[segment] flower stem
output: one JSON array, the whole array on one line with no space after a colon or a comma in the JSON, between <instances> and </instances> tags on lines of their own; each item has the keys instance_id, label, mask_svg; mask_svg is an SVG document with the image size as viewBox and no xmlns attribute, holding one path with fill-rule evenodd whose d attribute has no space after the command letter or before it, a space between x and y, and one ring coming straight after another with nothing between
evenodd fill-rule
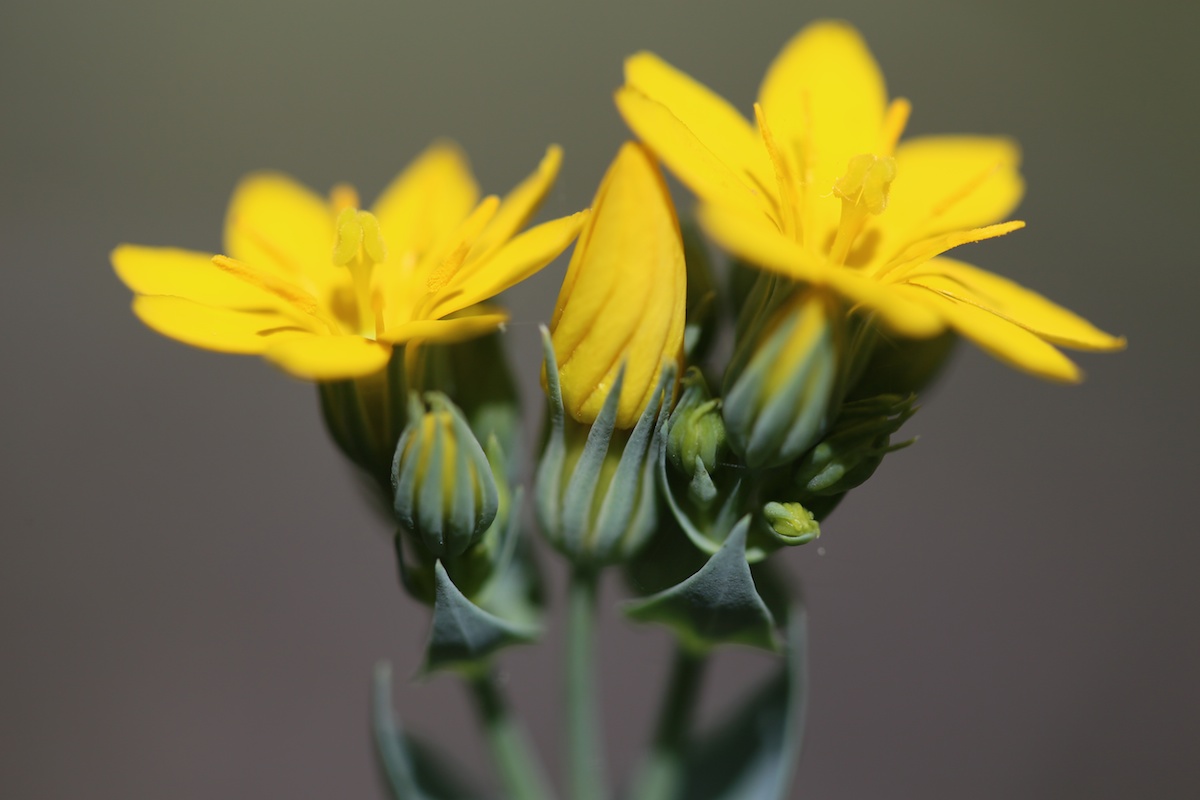
<instances>
[{"instance_id":1,"label":"flower stem","mask_svg":"<svg viewBox=\"0 0 1200 800\"><path fill-rule=\"evenodd\" d=\"M707 658L681 647L677 647L667 688L650 753L637 778L630 796L634 800L669 800L679 797L682 786L684 749L688 729L697 700Z\"/></svg>"},{"instance_id":2,"label":"flower stem","mask_svg":"<svg viewBox=\"0 0 1200 800\"><path fill-rule=\"evenodd\" d=\"M488 672L471 679L469 683L477 710L484 724L486 734L504 791L504 797L513 800L549 800L550 795L544 773L520 724L513 718L492 672Z\"/></svg>"},{"instance_id":3,"label":"flower stem","mask_svg":"<svg viewBox=\"0 0 1200 800\"><path fill-rule=\"evenodd\" d=\"M566 653L566 713L570 794L573 800L605 800L608 794L605 781L603 752L597 705L594 635L597 593L597 575L595 571L575 569L569 586Z\"/></svg>"}]
</instances>

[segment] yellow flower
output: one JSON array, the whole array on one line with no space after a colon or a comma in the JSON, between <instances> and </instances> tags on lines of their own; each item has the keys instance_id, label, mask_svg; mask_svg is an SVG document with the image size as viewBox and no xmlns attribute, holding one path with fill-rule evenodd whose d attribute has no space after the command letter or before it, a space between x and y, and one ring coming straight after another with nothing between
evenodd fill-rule
<instances>
[{"instance_id":1,"label":"yellow flower","mask_svg":"<svg viewBox=\"0 0 1200 800\"><path fill-rule=\"evenodd\" d=\"M681 357L686 301L686 278L681 233L669 192L653 158L642 146L632 142L624 144L604 177L594 199L591 216L583 228L564 279L550 326L565 408L577 420L588 425L595 420L623 364L624 372L616 423L618 428L632 428L652 398L664 365Z\"/></svg>"},{"instance_id":2,"label":"yellow flower","mask_svg":"<svg viewBox=\"0 0 1200 800\"><path fill-rule=\"evenodd\" d=\"M215 351L261 355L297 377L323 382L371 375L387 365L393 346L413 341L454 342L489 332L508 319L503 309L479 304L543 268L570 244L586 219L586 212L544 223L519 234L552 185L561 161L561 149L551 146L537 170L503 199L491 195L479 201L479 190L461 151L450 143L435 143L388 186L370 211L360 210L358 196L350 186L337 186L326 199L279 173L258 173L245 178L235 190L225 222L225 255L130 245L119 246L111 256L117 274L135 293L133 310L150 328L179 341Z\"/></svg>"},{"instance_id":3,"label":"yellow flower","mask_svg":"<svg viewBox=\"0 0 1200 800\"><path fill-rule=\"evenodd\" d=\"M1018 147L1007 138L974 136L931 136L899 141L911 108L902 97L889 102L880 70L858 33L846 23L820 22L794 36L771 65L760 88L753 125L723 99L650 53L636 54L625 62L626 83L616 94L616 103L629 126L700 199L699 217L709 234L730 252L765 269L836 292L901 335L923 339L950 327L1010 365L1047 379L1077 382L1080 370L1052 345L1088 350L1122 349L1125 340L1105 333L1078 316L1005 279L941 255L956 246L1006 234L1023 226L1018 220L993 225L1013 211L1023 192Z\"/></svg>"}]
</instances>

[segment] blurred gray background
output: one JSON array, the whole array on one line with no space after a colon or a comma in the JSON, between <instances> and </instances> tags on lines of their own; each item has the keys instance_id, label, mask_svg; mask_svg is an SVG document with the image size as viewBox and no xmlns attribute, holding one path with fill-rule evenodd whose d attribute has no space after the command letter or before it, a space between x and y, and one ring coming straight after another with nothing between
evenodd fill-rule
<instances>
[{"instance_id":1,"label":"blurred gray background","mask_svg":"<svg viewBox=\"0 0 1200 800\"><path fill-rule=\"evenodd\" d=\"M387 530L369 514L319 424L315 391L256 360L205 353L158 337L135 320L106 255L120 241L218 250L227 193L247 170L278 167L322 190L348 179L369 199L430 139L446 135L466 146L485 191L504 191L531 168L550 141L566 147L565 170L542 215L561 215L584 207L626 132L610 101L626 54L651 48L748 110L762 72L781 44L813 17L844 16L864 30L895 92L915 101L911 132L1009 132L1025 145L1028 230L972 250L970 260L1024 282L1131 340L1126 354L1080 357L1089 377L1082 387L1045 386L966 347L909 428L921 442L893 458L826 523L820 543L783 555L811 602L813 697L796 798L1192 798L1200 795L1200 638L1197 623L1196 397L1197 202L1198 13L1194 4L1060 2L561 3L69 2L9 0L0 12L0 238L4 262L0 309L0 796L7 798L381 798L366 734L367 683L376 658L396 662L398 709L409 726L458 751L481 779L489 774L460 686L447 677L411 684L425 630L424 610L399 593ZM613 767L627 771L643 743L668 651L665 633L609 619L601 633ZM557 618L544 647L512 652L504 676L548 759L559 756ZM530 402L537 405L536 323L548 320L563 265L509 295L515 315L510 340ZM770 663L743 652L724 656L711 676L706 720Z\"/></svg>"}]
</instances>

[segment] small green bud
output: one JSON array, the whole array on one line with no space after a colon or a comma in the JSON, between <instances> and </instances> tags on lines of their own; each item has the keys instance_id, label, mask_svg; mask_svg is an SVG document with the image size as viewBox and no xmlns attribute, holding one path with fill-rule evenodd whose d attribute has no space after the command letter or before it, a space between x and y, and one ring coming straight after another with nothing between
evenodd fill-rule
<instances>
[{"instance_id":1,"label":"small green bud","mask_svg":"<svg viewBox=\"0 0 1200 800\"><path fill-rule=\"evenodd\" d=\"M913 396L881 395L845 404L830 434L806 454L796 468L795 479L805 497L840 495L868 480L888 453L906 446L912 441L891 445L890 438L915 412Z\"/></svg>"},{"instance_id":2,"label":"small green bud","mask_svg":"<svg viewBox=\"0 0 1200 800\"><path fill-rule=\"evenodd\" d=\"M726 434L724 421L721 415L721 401L711 397L702 375L697 368L691 367L682 380L683 390L679 401L669 419L667 430L667 455L672 466L684 475L693 478L699 470L711 475L717 467L725 449Z\"/></svg>"},{"instance_id":3,"label":"small green bud","mask_svg":"<svg viewBox=\"0 0 1200 800\"><path fill-rule=\"evenodd\" d=\"M774 537L782 544L791 546L805 544L819 537L821 528L812 513L798 502L768 502L763 508L763 515Z\"/></svg>"},{"instance_id":4,"label":"small green bud","mask_svg":"<svg viewBox=\"0 0 1200 800\"><path fill-rule=\"evenodd\" d=\"M398 521L421 539L427 550L436 558L453 558L463 553L486 531L496 517L499 503L497 486L487 458L460 410L443 393L431 392L426 396L431 409L426 412L414 393L410 399L409 422L397 446L393 465L394 507Z\"/></svg>"},{"instance_id":5,"label":"small green bud","mask_svg":"<svg viewBox=\"0 0 1200 800\"><path fill-rule=\"evenodd\" d=\"M796 291L778 306L764 326L743 326L751 333L738 345L743 354L735 353L733 369L727 374L723 413L731 449L753 470L780 465L798 458L824 434L838 374L838 343L843 337L844 318L828 296L820 290Z\"/></svg>"}]
</instances>

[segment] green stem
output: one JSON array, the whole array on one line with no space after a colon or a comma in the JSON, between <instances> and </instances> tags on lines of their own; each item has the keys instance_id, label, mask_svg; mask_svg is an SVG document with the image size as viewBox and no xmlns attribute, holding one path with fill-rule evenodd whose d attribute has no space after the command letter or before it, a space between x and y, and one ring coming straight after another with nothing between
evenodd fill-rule
<instances>
[{"instance_id":1,"label":"green stem","mask_svg":"<svg viewBox=\"0 0 1200 800\"><path fill-rule=\"evenodd\" d=\"M603 800L608 796L604 772L604 760L597 704L594 635L597 593L597 574L593 571L575 569L570 583L567 614L566 647L566 715L570 796L575 800Z\"/></svg>"},{"instance_id":2,"label":"green stem","mask_svg":"<svg viewBox=\"0 0 1200 800\"><path fill-rule=\"evenodd\" d=\"M630 796L635 800L671 800L680 796L682 788L684 748L693 711L696 706L707 658L681 647L677 647L667 689L650 753L638 776Z\"/></svg>"},{"instance_id":3,"label":"green stem","mask_svg":"<svg viewBox=\"0 0 1200 800\"><path fill-rule=\"evenodd\" d=\"M550 795L543 771L520 724L513 718L492 672L470 679L469 683L478 713L484 724L486 734L504 791L504 797L513 800L549 800Z\"/></svg>"}]
</instances>

